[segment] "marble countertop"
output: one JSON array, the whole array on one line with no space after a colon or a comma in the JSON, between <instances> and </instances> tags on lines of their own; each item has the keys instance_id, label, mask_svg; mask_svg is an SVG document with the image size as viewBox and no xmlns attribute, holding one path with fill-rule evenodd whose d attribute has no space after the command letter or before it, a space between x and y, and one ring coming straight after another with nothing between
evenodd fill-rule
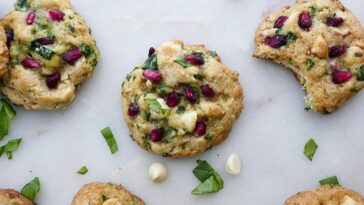
<instances>
[{"instance_id":1,"label":"marble countertop","mask_svg":"<svg viewBox=\"0 0 364 205\"><path fill-rule=\"evenodd\" d=\"M311 112L305 112L304 93L290 71L268 61L256 60L251 57L254 47L253 39L256 28L266 14L284 5L292 4L295 0L172 0L168 1L162 0L73 0L75 7L86 19L101 51L101 60L93 76L81 89L75 102L65 110L53 112L45 111L27 111L17 108L18 114L11 126L11 133L1 144L10 139L22 137L23 143L10 162L4 157L0 159L0 187L20 190L22 186L38 175L41 181L41 191L36 200L41 205L69 205L74 195L84 183L98 181L120 183L152 205L172 204L177 205L215 205L230 204L281 205L287 197L299 191L317 188L319 180L328 176L337 175L342 185L364 193L364 162L364 143L362 127L364 92L360 93L347 103L345 107L330 115L324 116ZM145 58L149 47L158 45L172 39L180 39L189 44L204 44L211 50L216 50L221 56L225 64L240 73L240 80L245 92L245 108L227 141L202 155L189 159L173 160L153 155L143 150L130 140L129 133L122 117L120 89L122 81L135 64ZM192 173L196 159L206 159L215 167L225 181L225 187L221 192L207 196L197 197L190 194L191 190L199 183ZM147 171L150 164L157 161L163 162L169 169L168 179L163 184L154 184L148 179ZM243 167L240 176L230 176L224 170L224 162L231 153L238 153L242 160ZM99 131L109 125L116 136L120 151L113 157ZM310 162L302 153L304 145L309 138L314 138L319 145L314 161ZM343 0L344 4L354 12L364 24L364 1ZM1 1L0 15L11 11L14 0ZM84 176L77 175L78 168L87 165L90 172Z\"/></svg>"}]
</instances>

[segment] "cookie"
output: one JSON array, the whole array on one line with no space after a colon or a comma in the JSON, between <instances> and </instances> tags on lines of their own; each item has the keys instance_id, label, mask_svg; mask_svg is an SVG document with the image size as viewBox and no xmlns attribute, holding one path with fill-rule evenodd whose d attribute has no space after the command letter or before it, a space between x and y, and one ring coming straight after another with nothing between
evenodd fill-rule
<instances>
[{"instance_id":1,"label":"cookie","mask_svg":"<svg viewBox=\"0 0 364 205\"><path fill-rule=\"evenodd\" d=\"M343 106L344 103L358 92L364 87L364 31L358 19L346 8L337 0L297 0L297 3L291 6L285 7L276 13L269 15L259 27L255 37L256 49L253 55L258 58L269 59L281 64L292 70L303 87L307 94L305 98L307 105L307 109L311 109L324 114L328 114Z\"/></svg>"},{"instance_id":2,"label":"cookie","mask_svg":"<svg viewBox=\"0 0 364 205\"><path fill-rule=\"evenodd\" d=\"M23 196L18 192L14 190L10 189L0 189L0 204L3 205L34 205L32 201L29 200Z\"/></svg>"},{"instance_id":3,"label":"cookie","mask_svg":"<svg viewBox=\"0 0 364 205\"><path fill-rule=\"evenodd\" d=\"M144 205L145 203L138 197L133 195L127 190L121 186L109 183L90 183L81 188L81 189L75 196L72 201L72 205L130 205Z\"/></svg>"},{"instance_id":4,"label":"cookie","mask_svg":"<svg viewBox=\"0 0 364 205\"><path fill-rule=\"evenodd\" d=\"M164 156L169 156L174 158L192 156L199 154L224 141L228 136L235 122L238 118L243 108L243 91L238 80L239 74L223 65L220 58L215 52L209 51L202 45L185 45L180 41L170 41L155 49L151 47L147 60L136 66L134 70L128 74L122 86L122 92L123 114L131 133L131 138L148 151Z\"/></svg>"},{"instance_id":5,"label":"cookie","mask_svg":"<svg viewBox=\"0 0 364 205\"><path fill-rule=\"evenodd\" d=\"M7 45L7 34L6 34L2 23L0 21L0 78L3 76L8 69L9 67L9 55Z\"/></svg>"},{"instance_id":6,"label":"cookie","mask_svg":"<svg viewBox=\"0 0 364 205\"><path fill-rule=\"evenodd\" d=\"M357 193L351 190L344 188L340 186L334 186L326 185L314 191L300 192L293 196L288 199L287 200L284 205L364 205L364 198Z\"/></svg>"},{"instance_id":7,"label":"cookie","mask_svg":"<svg viewBox=\"0 0 364 205\"><path fill-rule=\"evenodd\" d=\"M99 53L94 40L91 37L90 30L87 26L85 21L75 10L69 0L18 0L15 5L16 10L6 15L2 21L7 32L13 34L12 40L9 44L11 69L4 77L3 82L4 86L0 90L15 104L21 106L27 109L42 109L51 110L64 108L74 100L78 89L83 82L91 76L98 60Z\"/></svg>"}]
</instances>

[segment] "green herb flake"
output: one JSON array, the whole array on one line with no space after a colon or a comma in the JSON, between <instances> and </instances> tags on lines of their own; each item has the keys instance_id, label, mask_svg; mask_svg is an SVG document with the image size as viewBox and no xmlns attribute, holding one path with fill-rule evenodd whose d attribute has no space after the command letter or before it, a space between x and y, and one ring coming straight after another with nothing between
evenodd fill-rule
<instances>
[{"instance_id":1,"label":"green herb flake","mask_svg":"<svg viewBox=\"0 0 364 205\"><path fill-rule=\"evenodd\" d=\"M37 177L23 187L21 191L21 195L25 196L27 198L33 202L36 197L36 196L39 192L41 187L40 186L40 181L38 177Z\"/></svg>"},{"instance_id":2,"label":"green herb flake","mask_svg":"<svg viewBox=\"0 0 364 205\"><path fill-rule=\"evenodd\" d=\"M298 39L298 36L292 32L290 30L287 34L287 45L288 45L294 42Z\"/></svg>"},{"instance_id":3,"label":"green herb flake","mask_svg":"<svg viewBox=\"0 0 364 205\"><path fill-rule=\"evenodd\" d=\"M82 166L84 167L81 167L77 173L77 174L84 175L88 172L88 168L86 166Z\"/></svg>"},{"instance_id":4,"label":"green herb flake","mask_svg":"<svg viewBox=\"0 0 364 205\"><path fill-rule=\"evenodd\" d=\"M211 167L207 161L203 160L204 161L200 160L197 161L198 165L193 171L194 175L200 180L201 184L195 188L192 192L192 194L196 195L200 195L212 193L216 193L222 189L223 189L224 185L224 183L222 179L218 173Z\"/></svg>"},{"instance_id":5,"label":"green herb flake","mask_svg":"<svg viewBox=\"0 0 364 205\"><path fill-rule=\"evenodd\" d=\"M31 49L38 53L40 55L44 58L48 60L50 60L55 54L55 52L48 48L40 44L34 40L34 41L31 42Z\"/></svg>"},{"instance_id":6,"label":"green herb flake","mask_svg":"<svg viewBox=\"0 0 364 205\"><path fill-rule=\"evenodd\" d=\"M217 52L213 51L208 51L208 55L214 58L218 56Z\"/></svg>"},{"instance_id":7,"label":"green herb flake","mask_svg":"<svg viewBox=\"0 0 364 205\"><path fill-rule=\"evenodd\" d=\"M304 153L307 158L311 161L312 161L316 151L318 147L318 146L314 140L312 139L310 139L306 144L304 149Z\"/></svg>"},{"instance_id":8,"label":"green herb flake","mask_svg":"<svg viewBox=\"0 0 364 205\"><path fill-rule=\"evenodd\" d=\"M206 136L205 137L206 140L212 140L214 138L214 134L212 132L208 132Z\"/></svg>"},{"instance_id":9,"label":"green herb flake","mask_svg":"<svg viewBox=\"0 0 364 205\"><path fill-rule=\"evenodd\" d=\"M105 195L103 193L102 198L102 202L104 202L108 200L109 198Z\"/></svg>"},{"instance_id":10,"label":"green herb flake","mask_svg":"<svg viewBox=\"0 0 364 205\"><path fill-rule=\"evenodd\" d=\"M276 35L281 34L282 34L283 31L282 28L278 28L275 32L275 34L278 34Z\"/></svg>"},{"instance_id":11,"label":"green herb flake","mask_svg":"<svg viewBox=\"0 0 364 205\"><path fill-rule=\"evenodd\" d=\"M307 61L307 69L310 70L314 67L315 63L312 59L308 58Z\"/></svg>"},{"instance_id":12,"label":"green herb flake","mask_svg":"<svg viewBox=\"0 0 364 205\"><path fill-rule=\"evenodd\" d=\"M159 95L164 96L167 94L167 87L164 85L157 85L156 90Z\"/></svg>"},{"instance_id":13,"label":"green herb flake","mask_svg":"<svg viewBox=\"0 0 364 205\"><path fill-rule=\"evenodd\" d=\"M357 74L357 80L360 81L364 81L364 66L362 66L358 69Z\"/></svg>"},{"instance_id":14,"label":"green herb flake","mask_svg":"<svg viewBox=\"0 0 364 205\"><path fill-rule=\"evenodd\" d=\"M92 52L92 50L89 45L82 43L81 46L81 50L82 54L86 57L89 57Z\"/></svg>"},{"instance_id":15,"label":"green herb flake","mask_svg":"<svg viewBox=\"0 0 364 205\"><path fill-rule=\"evenodd\" d=\"M112 154L115 154L118 150L118 146L113 134L110 128L111 127L107 127L102 130L101 131L101 132L109 147Z\"/></svg>"},{"instance_id":16,"label":"green herb flake","mask_svg":"<svg viewBox=\"0 0 364 205\"><path fill-rule=\"evenodd\" d=\"M176 59L174 62L178 63L180 65L184 68L187 68L192 66L192 64L188 63L188 62L181 58L182 59Z\"/></svg>"},{"instance_id":17,"label":"green herb flake","mask_svg":"<svg viewBox=\"0 0 364 205\"><path fill-rule=\"evenodd\" d=\"M195 79L202 80L204 78L204 74L203 70L199 69L198 71L194 76Z\"/></svg>"},{"instance_id":18,"label":"green herb flake","mask_svg":"<svg viewBox=\"0 0 364 205\"><path fill-rule=\"evenodd\" d=\"M30 6L28 2L28 0L19 0L16 2L15 9L18 11L25 11L29 10Z\"/></svg>"},{"instance_id":19,"label":"green herb flake","mask_svg":"<svg viewBox=\"0 0 364 205\"><path fill-rule=\"evenodd\" d=\"M18 148L22 140L21 137L20 139L16 139L8 141L9 142L5 145L1 147L0 148L0 157L5 153L6 153L9 160L11 160L13 156L13 152L15 152Z\"/></svg>"},{"instance_id":20,"label":"green herb flake","mask_svg":"<svg viewBox=\"0 0 364 205\"><path fill-rule=\"evenodd\" d=\"M74 33L75 32L75 28L71 25L67 25L67 28L69 32Z\"/></svg>"},{"instance_id":21,"label":"green herb flake","mask_svg":"<svg viewBox=\"0 0 364 205\"><path fill-rule=\"evenodd\" d=\"M151 110L157 113L160 113L162 111L162 107L159 102L155 99L144 99L144 100L148 105Z\"/></svg>"},{"instance_id":22,"label":"green herb flake","mask_svg":"<svg viewBox=\"0 0 364 205\"><path fill-rule=\"evenodd\" d=\"M144 69L158 70L158 61L157 56L158 55L154 54L150 56L145 62L143 66L143 70Z\"/></svg>"},{"instance_id":23,"label":"green herb flake","mask_svg":"<svg viewBox=\"0 0 364 205\"><path fill-rule=\"evenodd\" d=\"M176 136L176 131L173 129L169 127L165 128L164 129L164 136L163 141L167 143L170 143L172 139Z\"/></svg>"},{"instance_id":24,"label":"green herb flake","mask_svg":"<svg viewBox=\"0 0 364 205\"><path fill-rule=\"evenodd\" d=\"M317 7L315 6L310 6L309 9L310 9L310 13L312 17L315 17L317 13Z\"/></svg>"},{"instance_id":25,"label":"green herb flake","mask_svg":"<svg viewBox=\"0 0 364 205\"><path fill-rule=\"evenodd\" d=\"M126 76L127 81L129 81L130 80L132 76L129 74Z\"/></svg>"},{"instance_id":26,"label":"green herb flake","mask_svg":"<svg viewBox=\"0 0 364 205\"><path fill-rule=\"evenodd\" d=\"M319 182L321 186L328 185L332 185L337 186L335 185L340 185L338 180L337 176L333 176L326 178L319 181Z\"/></svg>"},{"instance_id":27,"label":"green herb flake","mask_svg":"<svg viewBox=\"0 0 364 205\"><path fill-rule=\"evenodd\" d=\"M359 58L363 57L363 53L357 52L356 51L354 55L356 55L354 56Z\"/></svg>"},{"instance_id":28,"label":"green herb flake","mask_svg":"<svg viewBox=\"0 0 364 205\"><path fill-rule=\"evenodd\" d=\"M177 113L182 114L185 112L186 108L184 106L180 105L179 107L178 105L177 112Z\"/></svg>"}]
</instances>

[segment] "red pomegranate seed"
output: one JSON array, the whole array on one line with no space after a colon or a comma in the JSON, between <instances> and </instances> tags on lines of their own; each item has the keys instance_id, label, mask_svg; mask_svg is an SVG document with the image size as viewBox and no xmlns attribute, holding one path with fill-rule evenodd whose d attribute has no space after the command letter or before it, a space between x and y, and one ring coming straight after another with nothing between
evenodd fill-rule
<instances>
[{"instance_id":1,"label":"red pomegranate seed","mask_svg":"<svg viewBox=\"0 0 364 205\"><path fill-rule=\"evenodd\" d=\"M335 45L337 46L333 46L329 48L329 57L331 58L335 58L340 56L346 52L347 46L345 45Z\"/></svg>"},{"instance_id":2,"label":"red pomegranate seed","mask_svg":"<svg viewBox=\"0 0 364 205\"><path fill-rule=\"evenodd\" d=\"M312 25L312 23L311 16L309 12L303 12L299 15L298 24L301 28L305 30L309 30L309 29Z\"/></svg>"},{"instance_id":3,"label":"red pomegranate seed","mask_svg":"<svg viewBox=\"0 0 364 205\"><path fill-rule=\"evenodd\" d=\"M21 61L21 63L25 68L30 69L35 69L40 67L42 65L39 62L30 57L27 57Z\"/></svg>"},{"instance_id":4,"label":"red pomegranate seed","mask_svg":"<svg viewBox=\"0 0 364 205\"><path fill-rule=\"evenodd\" d=\"M44 37L42 38L36 39L36 43L37 42L42 45L49 45L54 44L54 39L48 37Z\"/></svg>"},{"instance_id":5,"label":"red pomegranate seed","mask_svg":"<svg viewBox=\"0 0 364 205\"><path fill-rule=\"evenodd\" d=\"M204 65L205 62L203 57L200 55L186 55L185 57L185 61L186 61L192 64L193 65L201 66Z\"/></svg>"},{"instance_id":6,"label":"red pomegranate seed","mask_svg":"<svg viewBox=\"0 0 364 205\"><path fill-rule=\"evenodd\" d=\"M151 82L155 83L159 82L162 78L162 77L159 71L155 70L152 70L148 69L143 72L143 76L146 80L150 80Z\"/></svg>"},{"instance_id":7,"label":"red pomegranate seed","mask_svg":"<svg viewBox=\"0 0 364 205\"><path fill-rule=\"evenodd\" d=\"M213 90L209 85L210 84L204 84L206 85L202 85L200 86L201 92L205 97L210 98L214 97L215 96L215 92Z\"/></svg>"},{"instance_id":8,"label":"red pomegranate seed","mask_svg":"<svg viewBox=\"0 0 364 205\"><path fill-rule=\"evenodd\" d=\"M12 30L7 30L5 31L7 40L7 46L10 47L12 41L14 41L14 31Z\"/></svg>"},{"instance_id":9,"label":"red pomegranate seed","mask_svg":"<svg viewBox=\"0 0 364 205\"><path fill-rule=\"evenodd\" d=\"M195 135L198 137L200 137L206 134L206 130L207 126L205 122L204 121L200 121L196 123L195 130Z\"/></svg>"},{"instance_id":10,"label":"red pomegranate seed","mask_svg":"<svg viewBox=\"0 0 364 205\"><path fill-rule=\"evenodd\" d=\"M58 83L61 79L61 73L58 71L55 72L49 76L47 77L46 82L47 85L49 89L53 89L57 87Z\"/></svg>"},{"instance_id":11,"label":"red pomegranate seed","mask_svg":"<svg viewBox=\"0 0 364 205\"><path fill-rule=\"evenodd\" d=\"M334 83L337 84L341 84L347 82L352 77L352 73L348 71L346 71L334 70L332 74L332 78Z\"/></svg>"},{"instance_id":12,"label":"red pomegranate seed","mask_svg":"<svg viewBox=\"0 0 364 205\"><path fill-rule=\"evenodd\" d=\"M148 57L151 57L155 52L155 50L152 46L149 50L148 55Z\"/></svg>"},{"instance_id":13,"label":"red pomegranate seed","mask_svg":"<svg viewBox=\"0 0 364 205\"><path fill-rule=\"evenodd\" d=\"M164 135L164 129L162 128L156 128L154 129L153 129L149 136L151 140L151 141L156 142L158 142L162 140Z\"/></svg>"},{"instance_id":14,"label":"red pomegranate seed","mask_svg":"<svg viewBox=\"0 0 364 205\"><path fill-rule=\"evenodd\" d=\"M279 48L287 44L287 36L278 34L274 36L269 36L265 38L265 41L264 39L266 45L270 46L272 48Z\"/></svg>"},{"instance_id":15,"label":"red pomegranate seed","mask_svg":"<svg viewBox=\"0 0 364 205\"><path fill-rule=\"evenodd\" d=\"M66 52L63 56L63 58L68 64L73 65L77 62L76 61L82 57L82 53L80 49L78 48L72 48Z\"/></svg>"},{"instance_id":16,"label":"red pomegranate seed","mask_svg":"<svg viewBox=\"0 0 364 205\"><path fill-rule=\"evenodd\" d=\"M285 23L288 19L288 16L279 16L274 25L274 28L278 28L278 29L283 27Z\"/></svg>"},{"instance_id":17,"label":"red pomegranate seed","mask_svg":"<svg viewBox=\"0 0 364 205\"><path fill-rule=\"evenodd\" d=\"M48 13L51 20L53 21L57 21L59 22L64 20L64 18L65 14L62 12L56 9L51 9Z\"/></svg>"},{"instance_id":18,"label":"red pomegranate seed","mask_svg":"<svg viewBox=\"0 0 364 205\"><path fill-rule=\"evenodd\" d=\"M337 27L341 25L343 22L344 24L344 19L340 17L339 18L333 17L328 17L326 21L326 23L328 26Z\"/></svg>"},{"instance_id":19,"label":"red pomegranate seed","mask_svg":"<svg viewBox=\"0 0 364 205\"><path fill-rule=\"evenodd\" d=\"M128 114L130 117L134 117L138 115L139 113L139 107L137 103L132 103L131 105L130 103L128 110Z\"/></svg>"},{"instance_id":20,"label":"red pomegranate seed","mask_svg":"<svg viewBox=\"0 0 364 205\"><path fill-rule=\"evenodd\" d=\"M185 96L188 101L192 103L196 103L197 99L197 98L192 88L191 87L186 85L186 86L183 87Z\"/></svg>"},{"instance_id":21,"label":"red pomegranate seed","mask_svg":"<svg viewBox=\"0 0 364 205\"><path fill-rule=\"evenodd\" d=\"M166 103L168 106L172 108L173 107L177 106L180 102L180 95L178 94L179 93L173 92L169 94L168 95L166 101Z\"/></svg>"},{"instance_id":22,"label":"red pomegranate seed","mask_svg":"<svg viewBox=\"0 0 364 205\"><path fill-rule=\"evenodd\" d=\"M32 25L33 24L36 17L36 13L32 11L30 11L27 16L26 18L26 22L28 25Z\"/></svg>"}]
</instances>

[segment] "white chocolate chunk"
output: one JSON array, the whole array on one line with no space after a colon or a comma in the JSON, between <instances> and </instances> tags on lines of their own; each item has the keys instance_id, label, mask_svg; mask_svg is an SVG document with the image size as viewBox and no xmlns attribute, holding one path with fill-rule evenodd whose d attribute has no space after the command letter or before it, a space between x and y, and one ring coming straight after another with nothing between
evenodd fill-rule
<instances>
[{"instance_id":1,"label":"white chocolate chunk","mask_svg":"<svg viewBox=\"0 0 364 205\"><path fill-rule=\"evenodd\" d=\"M345 196L343 203L340 204L343 205L357 205L358 203L350 197L349 196Z\"/></svg>"},{"instance_id":2,"label":"white chocolate chunk","mask_svg":"<svg viewBox=\"0 0 364 205\"><path fill-rule=\"evenodd\" d=\"M241 169L241 161L239 156L235 154L231 154L227 160L225 164L225 168L226 172L232 175L238 175L240 173Z\"/></svg>"},{"instance_id":3,"label":"white chocolate chunk","mask_svg":"<svg viewBox=\"0 0 364 205\"><path fill-rule=\"evenodd\" d=\"M149 174L149 176L153 182L163 182L167 177L167 169L163 164L158 162L159 163L155 163L150 166L148 174Z\"/></svg>"},{"instance_id":4,"label":"white chocolate chunk","mask_svg":"<svg viewBox=\"0 0 364 205\"><path fill-rule=\"evenodd\" d=\"M197 112L195 111L190 111L186 112L184 114L178 115L177 114L169 116L168 121L169 125L174 128L179 129L185 129L190 132L192 132L195 128L195 127L197 120Z\"/></svg>"}]
</instances>

